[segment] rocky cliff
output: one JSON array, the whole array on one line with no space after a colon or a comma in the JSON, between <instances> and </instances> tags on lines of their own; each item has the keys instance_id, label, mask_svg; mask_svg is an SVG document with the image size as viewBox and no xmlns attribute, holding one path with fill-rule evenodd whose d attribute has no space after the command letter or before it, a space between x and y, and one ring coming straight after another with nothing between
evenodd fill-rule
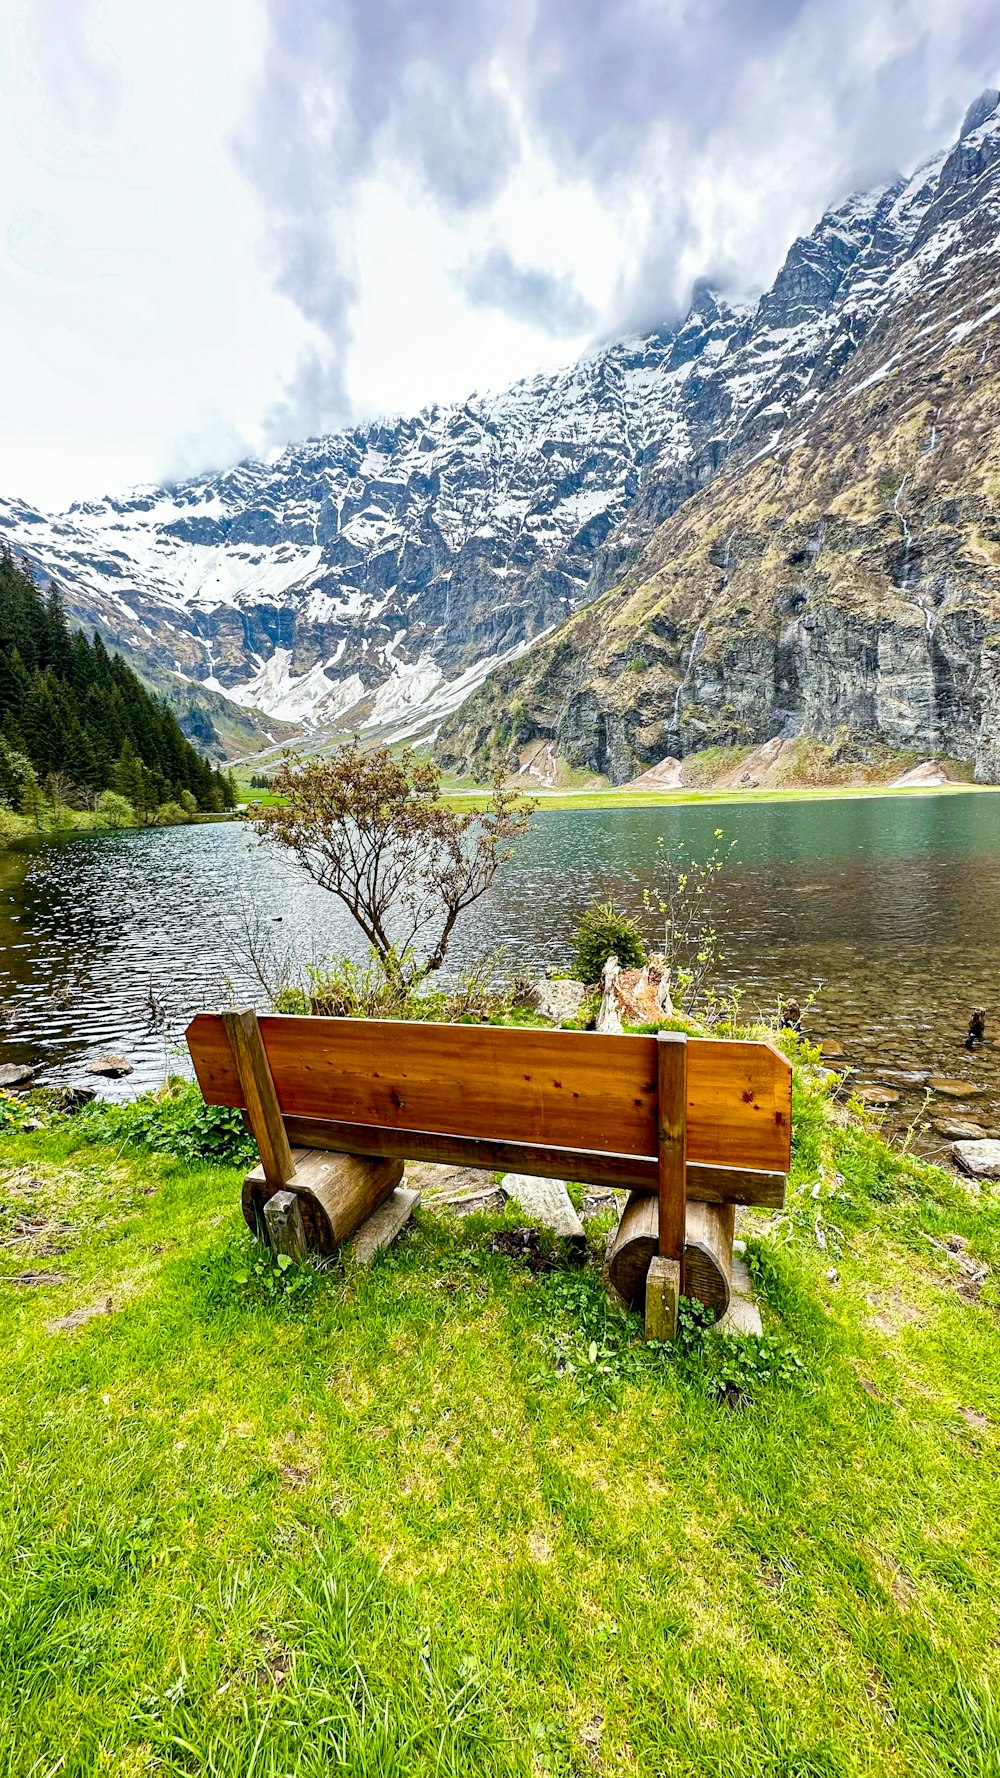
<instances>
[{"instance_id":1,"label":"rocky cliff","mask_svg":"<svg viewBox=\"0 0 1000 1778\"><path fill-rule=\"evenodd\" d=\"M569 762L623 783L652 762L718 743L736 745L804 734L847 740L860 754L871 743L974 760L977 778L1000 781L1000 97L991 92L972 107L958 144L916 174L846 206L792 248L781 273L743 333L733 335L712 374L721 466L698 490L678 502L676 465L660 461L603 552L614 584L523 660L494 675L443 731L441 749L448 764L482 772L498 760L513 764L525 743L544 737ZM741 414L728 404L747 367L770 363L769 399Z\"/></svg>"}]
</instances>

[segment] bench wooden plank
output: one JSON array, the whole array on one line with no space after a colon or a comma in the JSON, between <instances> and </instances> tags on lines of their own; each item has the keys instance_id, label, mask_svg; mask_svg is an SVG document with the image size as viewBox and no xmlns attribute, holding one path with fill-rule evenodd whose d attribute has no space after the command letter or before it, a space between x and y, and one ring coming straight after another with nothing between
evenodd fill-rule
<instances>
[{"instance_id":1,"label":"bench wooden plank","mask_svg":"<svg viewBox=\"0 0 1000 1778\"><path fill-rule=\"evenodd\" d=\"M620 1157L655 1157L657 1150L657 1038L495 1027L269 1016L260 1018L260 1031L281 1110L289 1126L308 1119L514 1145L562 1148ZM783 1173L788 1169L791 1121L791 1068L770 1043L693 1039L688 1043L687 1140L689 1162ZM241 1107L246 1103L223 1024L218 1015L199 1014L187 1029L188 1045L206 1102ZM413 1154L413 1158L458 1159L454 1154ZM509 1170L528 1170L511 1157ZM461 1164L491 1164L470 1158Z\"/></svg>"},{"instance_id":2,"label":"bench wooden plank","mask_svg":"<svg viewBox=\"0 0 1000 1778\"><path fill-rule=\"evenodd\" d=\"M435 1164L470 1167L491 1172L525 1172L599 1186L658 1194L658 1167L656 1157L603 1154L573 1149L450 1136L446 1134L340 1123L332 1120L288 1119L287 1127L293 1145L353 1154L386 1155ZM687 1161L687 1199L708 1202L729 1202L779 1208L785 1203L785 1172L695 1163Z\"/></svg>"},{"instance_id":3,"label":"bench wooden plank","mask_svg":"<svg viewBox=\"0 0 1000 1778\"><path fill-rule=\"evenodd\" d=\"M604 1154L567 1148L514 1143L496 1139L458 1137L440 1133L402 1129L390 1130L329 1120L288 1119L289 1139L295 1146L377 1156L387 1155L434 1164L475 1168L491 1172L523 1172L598 1186L656 1194L658 1190L657 1157ZM688 1200L726 1202L781 1208L785 1202L785 1172L689 1162L686 1171Z\"/></svg>"}]
</instances>

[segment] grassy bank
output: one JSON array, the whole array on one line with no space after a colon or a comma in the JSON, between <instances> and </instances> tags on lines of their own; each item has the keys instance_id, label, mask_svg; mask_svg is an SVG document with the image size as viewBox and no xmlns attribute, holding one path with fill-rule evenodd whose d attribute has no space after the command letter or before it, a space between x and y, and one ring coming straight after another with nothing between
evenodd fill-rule
<instances>
[{"instance_id":1,"label":"grassy bank","mask_svg":"<svg viewBox=\"0 0 1000 1778\"><path fill-rule=\"evenodd\" d=\"M642 792L610 789L598 791L567 792L532 789L528 793L536 798L539 810L592 809L610 809L698 804L713 805L830 801L847 799L904 798L995 792L998 786L956 783L939 786L849 786L794 788L775 787L741 790L701 790L686 788L662 792ZM450 790L444 799L450 806L461 809L486 807L489 793L481 790Z\"/></svg>"},{"instance_id":2,"label":"grassy bank","mask_svg":"<svg viewBox=\"0 0 1000 1778\"><path fill-rule=\"evenodd\" d=\"M838 801L846 799L905 798L996 793L998 787L963 782L937 786L901 786L875 785L814 787L704 790L689 788L660 792L645 792L609 789L594 791L551 791L528 787L526 792L536 800L539 810L614 809L644 807ZM484 809L489 801L489 791L481 787L467 788L449 787L441 799L449 807L459 810ZM271 806L283 800L271 793L240 787L240 802Z\"/></svg>"},{"instance_id":3,"label":"grassy bank","mask_svg":"<svg viewBox=\"0 0 1000 1778\"><path fill-rule=\"evenodd\" d=\"M794 1186L788 1214L757 1215L746 1229L766 1323L765 1341L729 1343L689 1325L679 1353L641 1346L636 1322L610 1306L596 1265L535 1276L490 1250L492 1224L418 1213L415 1228L370 1271L274 1272L250 1241L237 1210L241 1171L224 1128L184 1098L169 1113L104 1111L0 1136L0 1452L7 1504L0 1526L0 1770L12 1778L50 1774L502 1774L963 1775L1000 1771L1000 1527L997 1207L857 1128L840 1127L799 1071Z\"/></svg>"}]
</instances>

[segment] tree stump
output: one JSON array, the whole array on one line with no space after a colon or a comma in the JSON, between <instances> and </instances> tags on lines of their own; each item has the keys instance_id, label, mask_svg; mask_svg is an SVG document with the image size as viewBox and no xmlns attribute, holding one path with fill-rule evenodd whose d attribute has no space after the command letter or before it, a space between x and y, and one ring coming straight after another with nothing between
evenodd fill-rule
<instances>
[{"instance_id":1,"label":"tree stump","mask_svg":"<svg viewBox=\"0 0 1000 1778\"><path fill-rule=\"evenodd\" d=\"M688 1202L686 1209L685 1244L685 1294L724 1314L730 1304L732 1253L735 1205ZM647 1274L658 1249L658 1204L654 1195L631 1192L614 1237L608 1261L608 1279L625 1302L641 1313L645 1307Z\"/></svg>"},{"instance_id":2,"label":"tree stump","mask_svg":"<svg viewBox=\"0 0 1000 1778\"><path fill-rule=\"evenodd\" d=\"M403 1160L365 1157L293 1148L294 1173L286 1189L296 1194L308 1250L321 1255L331 1255L399 1185L403 1175ZM262 1166L256 1167L245 1179L242 1197L243 1215L253 1233L260 1234L265 1230L265 1204L275 1195L265 1178Z\"/></svg>"}]
</instances>

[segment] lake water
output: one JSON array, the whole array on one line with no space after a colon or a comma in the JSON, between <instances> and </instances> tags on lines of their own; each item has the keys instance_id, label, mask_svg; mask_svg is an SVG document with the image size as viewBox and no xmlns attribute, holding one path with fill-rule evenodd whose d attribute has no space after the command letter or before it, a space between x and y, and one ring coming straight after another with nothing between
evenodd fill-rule
<instances>
[{"instance_id":1,"label":"lake water","mask_svg":"<svg viewBox=\"0 0 1000 1778\"><path fill-rule=\"evenodd\" d=\"M894 1069L929 1068L969 1084L965 1107L992 1131L1000 1126L1000 929L1000 792L865 800L540 812L487 899L468 913L455 935L451 959L456 966L501 947L507 966L532 971L567 962L574 925L587 902L610 893L641 916L644 890L657 894L660 839L707 858L718 826L736 845L715 892L723 948L717 980L741 988L747 1011L815 995L805 1019L809 1033L839 1042L863 1085ZM242 953L243 907L251 908L272 948L291 948L302 961L361 947L348 914L286 859L260 846L241 824L221 824L76 838L0 854L0 1060L42 1063L46 1080L82 1079L87 1060L111 1048L130 1057L136 1071L109 1091L129 1096L183 1065L183 1025L195 1010L216 1006L230 992L264 1003ZM971 1055L962 1047L971 1009L986 1006L988 1044ZM896 1086L902 1098L886 1117L898 1127L920 1111L923 1090ZM932 1116L953 1109L941 1100Z\"/></svg>"}]
</instances>

